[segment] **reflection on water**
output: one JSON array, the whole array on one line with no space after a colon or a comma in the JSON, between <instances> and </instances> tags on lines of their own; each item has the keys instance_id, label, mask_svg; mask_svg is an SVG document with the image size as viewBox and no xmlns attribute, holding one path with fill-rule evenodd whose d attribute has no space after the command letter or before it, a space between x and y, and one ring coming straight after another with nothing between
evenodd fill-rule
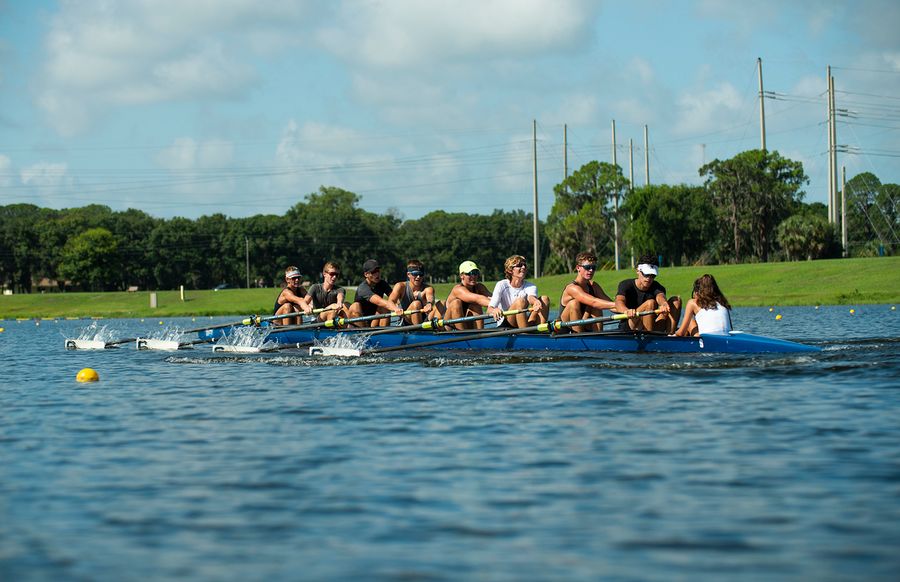
<instances>
[{"instance_id":1,"label":"reflection on water","mask_svg":"<svg viewBox=\"0 0 900 582\"><path fill-rule=\"evenodd\" d=\"M896 579L900 566L896 550L900 537L900 373L898 319L889 306L857 306L852 316L846 307L737 309L734 320L745 331L813 343L825 348L818 354L737 356L731 355L407 352L357 358L311 358L299 350L257 354L213 354L207 344L174 353L140 352L129 347L93 352L64 352L61 337L76 337L90 322L4 322L0 350L7 367L0 398L0 579L498 579L502 580L637 579ZM111 339L146 335L151 325L137 321L103 321ZM82 367L96 368L102 380L90 386L73 382ZM197 326L177 320L163 324L177 330Z\"/></svg>"}]
</instances>

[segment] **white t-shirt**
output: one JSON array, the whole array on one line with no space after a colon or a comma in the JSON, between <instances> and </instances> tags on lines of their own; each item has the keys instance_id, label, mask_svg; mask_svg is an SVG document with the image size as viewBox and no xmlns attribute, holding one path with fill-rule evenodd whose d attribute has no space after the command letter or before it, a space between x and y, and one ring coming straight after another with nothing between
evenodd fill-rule
<instances>
[{"instance_id":1,"label":"white t-shirt","mask_svg":"<svg viewBox=\"0 0 900 582\"><path fill-rule=\"evenodd\" d=\"M698 328L699 335L711 334L720 335L728 334L731 330L730 311L717 302L717 309L698 309L695 318Z\"/></svg>"},{"instance_id":2,"label":"white t-shirt","mask_svg":"<svg viewBox=\"0 0 900 582\"><path fill-rule=\"evenodd\" d=\"M524 298L528 296L537 296L537 286L524 280L521 287L513 287L508 279L501 279L496 285L490 300L489 307L499 307L504 311L508 310L513 302L519 298Z\"/></svg>"}]
</instances>

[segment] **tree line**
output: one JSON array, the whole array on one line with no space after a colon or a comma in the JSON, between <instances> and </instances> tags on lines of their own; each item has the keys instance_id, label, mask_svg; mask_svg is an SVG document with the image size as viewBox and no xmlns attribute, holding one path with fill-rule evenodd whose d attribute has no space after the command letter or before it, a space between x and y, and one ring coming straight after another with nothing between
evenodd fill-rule
<instances>
[{"instance_id":1,"label":"tree line","mask_svg":"<svg viewBox=\"0 0 900 582\"><path fill-rule=\"evenodd\" d=\"M23 204L0 206L0 285L18 292L30 292L41 279L55 280L61 289L98 290L208 288L224 283L234 287L280 285L284 267L295 264L310 280L316 280L326 260L342 264L345 285L361 280L360 266L368 258L378 258L389 281L401 278L408 258L423 260L433 281L451 281L461 260L475 260L488 280L501 278L503 261L512 254L532 255L532 214L521 211L495 211L489 215L435 211L415 220L403 220L393 213L377 214L358 208L360 197L341 188L324 186L290 208L283 216L261 215L235 219L217 213L194 220L183 218L159 219L133 208L122 212L100 205L58 210ZM840 257L840 235L827 220L824 204L804 204L802 186L808 181L801 164L769 151L751 150L724 161L715 160L699 169L704 185L652 185L630 190L620 167L592 160L554 188L555 202L546 222L541 225L543 274L571 272L576 253L591 250L607 265L614 265L615 225L619 227L621 256L656 253L666 265L699 264ZM882 183L866 172L847 183L851 257L896 253L900 228L896 203L900 186Z\"/></svg>"}]
</instances>

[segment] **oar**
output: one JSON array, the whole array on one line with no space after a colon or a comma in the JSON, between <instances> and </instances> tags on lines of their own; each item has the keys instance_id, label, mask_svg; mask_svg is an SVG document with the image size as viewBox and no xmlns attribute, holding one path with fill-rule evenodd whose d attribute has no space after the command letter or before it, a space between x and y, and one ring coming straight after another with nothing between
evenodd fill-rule
<instances>
[{"instance_id":1,"label":"oar","mask_svg":"<svg viewBox=\"0 0 900 582\"><path fill-rule=\"evenodd\" d=\"M448 319L434 318L419 324L379 329L370 332L360 331L360 335L366 338L387 333L393 333L420 330L438 329L446 325L489 319L495 316L487 314ZM502 316L510 316L530 311L530 307L525 309L510 310L502 312ZM315 341L297 343L294 347L301 348L314 345ZM330 355L338 355L334 353Z\"/></svg>"},{"instance_id":2,"label":"oar","mask_svg":"<svg viewBox=\"0 0 900 582\"><path fill-rule=\"evenodd\" d=\"M212 342L217 338L200 339L186 342L180 342L176 340L161 340L141 337L135 339L137 350L157 350L170 351ZM249 317L237 322L232 322L205 327L185 330L183 334L195 333L202 331L209 331L231 327L257 325L263 322L296 316L302 317L307 314L296 311L287 313L262 317L257 315ZM337 309L335 306L327 308L317 308L312 311L310 315L316 315L320 313ZM131 340L122 340L117 343L124 343Z\"/></svg>"},{"instance_id":3,"label":"oar","mask_svg":"<svg viewBox=\"0 0 900 582\"><path fill-rule=\"evenodd\" d=\"M459 323L469 322L494 318L494 316L489 314L484 314L448 319L435 318L419 324L390 328L380 329L366 334L366 336L373 336L388 333L411 331L420 329L425 330L435 329L436 330L448 325ZM522 309L510 310L502 312L502 316L511 316L530 311L532 310L530 309Z\"/></svg>"},{"instance_id":4,"label":"oar","mask_svg":"<svg viewBox=\"0 0 900 582\"><path fill-rule=\"evenodd\" d=\"M566 321L557 320L523 328L512 328L474 334L470 334L449 338L423 342L418 342L389 347L375 348L367 350L360 350L355 354L351 354L346 350L342 350L340 355L365 355L385 353L414 348L421 348L460 342L477 340L487 338L514 335L531 332L548 333L571 327L614 321L628 318L627 314L616 314L610 316L589 318L565 322ZM659 313L659 309L651 311L637 312L636 317ZM316 355L333 355L326 348L316 351Z\"/></svg>"},{"instance_id":5,"label":"oar","mask_svg":"<svg viewBox=\"0 0 900 582\"><path fill-rule=\"evenodd\" d=\"M369 316L363 316L352 318L337 318L321 322L317 322L306 324L276 327L270 333L278 333L290 331L313 329L324 327L325 328L333 328L342 327L350 323L370 321L378 319L397 317L403 315L409 315L422 312L422 308L413 310L407 310L399 314L393 312L389 313L376 314ZM400 328L392 328L393 331Z\"/></svg>"}]
</instances>

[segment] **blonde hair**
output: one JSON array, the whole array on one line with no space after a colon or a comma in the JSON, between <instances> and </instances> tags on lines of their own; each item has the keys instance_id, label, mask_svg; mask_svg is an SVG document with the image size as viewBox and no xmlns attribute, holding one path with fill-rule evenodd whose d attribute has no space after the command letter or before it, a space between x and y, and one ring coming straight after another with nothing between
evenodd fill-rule
<instances>
[{"instance_id":1,"label":"blonde hair","mask_svg":"<svg viewBox=\"0 0 900 582\"><path fill-rule=\"evenodd\" d=\"M512 268L516 265L522 262L526 261L525 257L520 255L514 255L505 260L504 266L504 270L505 276L508 280L512 280Z\"/></svg>"}]
</instances>

